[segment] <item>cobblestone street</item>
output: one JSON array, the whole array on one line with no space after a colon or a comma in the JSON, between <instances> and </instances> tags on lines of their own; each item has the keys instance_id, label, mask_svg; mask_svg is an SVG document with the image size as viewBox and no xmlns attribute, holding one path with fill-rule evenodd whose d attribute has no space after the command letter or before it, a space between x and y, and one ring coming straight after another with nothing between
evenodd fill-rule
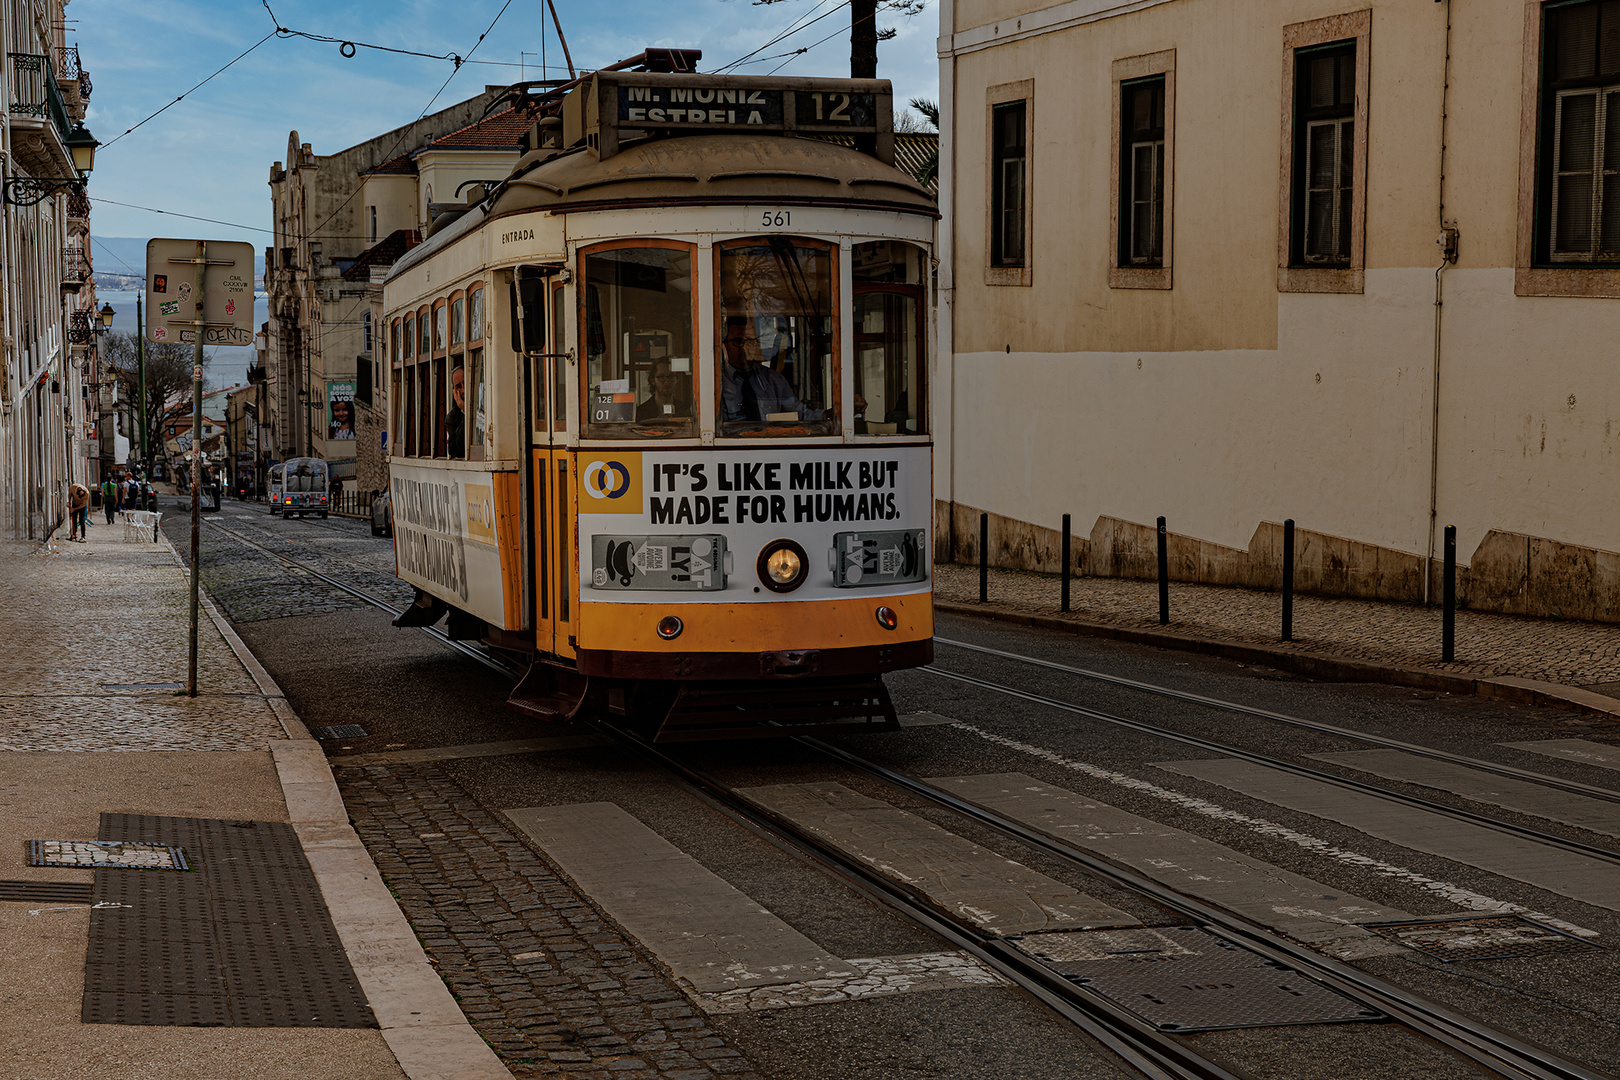
<instances>
[{"instance_id":1,"label":"cobblestone street","mask_svg":"<svg viewBox=\"0 0 1620 1080\"><path fill-rule=\"evenodd\" d=\"M432 765L342 767L340 757L332 762L354 824L427 950L474 1025L518 1078L564 1076L581 1080L707 1080L719 1076L758 1080L758 1074L641 952L558 877L509 830Z\"/></svg>"}]
</instances>

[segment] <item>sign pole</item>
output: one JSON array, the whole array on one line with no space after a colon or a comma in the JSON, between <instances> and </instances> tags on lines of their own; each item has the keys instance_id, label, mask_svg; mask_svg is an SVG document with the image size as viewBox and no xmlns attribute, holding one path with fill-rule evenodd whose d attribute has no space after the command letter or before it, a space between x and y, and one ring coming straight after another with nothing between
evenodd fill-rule
<instances>
[{"instance_id":1,"label":"sign pole","mask_svg":"<svg viewBox=\"0 0 1620 1080\"><path fill-rule=\"evenodd\" d=\"M143 479L149 486L151 482L151 462L147 452L148 424L144 340L145 342L145 322L143 312L143 293L137 292L137 329L136 333L138 366L139 450L143 471ZM144 504L145 499L138 500ZM142 509L148 508L143 504Z\"/></svg>"},{"instance_id":2,"label":"sign pole","mask_svg":"<svg viewBox=\"0 0 1620 1080\"><path fill-rule=\"evenodd\" d=\"M201 490L202 482L202 440L203 344L206 326L204 288L207 263L207 242L199 240L196 244L195 263L195 280L196 298L194 322L192 459L190 559L191 563L189 633L188 697L197 697L198 636L199 614Z\"/></svg>"}]
</instances>

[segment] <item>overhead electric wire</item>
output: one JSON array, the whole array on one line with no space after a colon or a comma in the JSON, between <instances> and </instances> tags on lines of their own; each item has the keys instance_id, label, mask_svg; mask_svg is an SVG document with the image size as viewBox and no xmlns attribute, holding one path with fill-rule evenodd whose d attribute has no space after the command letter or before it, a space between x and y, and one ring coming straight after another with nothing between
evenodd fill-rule
<instances>
[{"instance_id":1,"label":"overhead electric wire","mask_svg":"<svg viewBox=\"0 0 1620 1080\"><path fill-rule=\"evenodd\" d=\"M104 151L113 144L181 101L191 93L203 86L276 35L273 31L183 93L108 142L100 145L100 149Z\"/></svg>"},{"instance_id":2,"label":"overhead electric wire","mask_svg":"<svg viewBox=\"0 0 1620 1080\"><path fill-rule=\"evenodd\" d=\"M802 20L825 4L828 0L821 0L818 4L808 12L798 17L786 28L771 39L738 59L714 69L714 74L720 74L743 63L765 49L777 44L793 34L833 14L850 4L851 0L844 0L836 6L808 21L800 24Z\"/></svg>"},{"instance_id":3,"label":"overhead electric wire","mask_svg":"<svg viewBox=\"0 0 1620 1080\"><path fill-rule=\"evenodd\" d=\"M274 233L272 229L247 225L172 211L126 203L92 196L91 201L177 217L224 225L231 227L254 231Z\"/></svg>"}]
</instances>

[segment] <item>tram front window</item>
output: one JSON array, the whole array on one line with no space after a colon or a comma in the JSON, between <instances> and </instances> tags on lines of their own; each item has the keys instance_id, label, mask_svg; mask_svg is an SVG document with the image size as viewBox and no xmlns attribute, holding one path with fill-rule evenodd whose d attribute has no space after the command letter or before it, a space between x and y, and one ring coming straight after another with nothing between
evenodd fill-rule
<instances>
[{"instance_id":1,"label":"tram front window","mask_svg":"<svg viewBox=\"0 0 1620 1080\"><path fill-rule=\"evenodd\" d=\"M906 435L926 432L921 312L923 302L921 249L892 240L853 245L852 252L855 403L855 433L870 435Z\"/></svg>"},{"instance_id":2,"label":"tram front window","mask_svg":"<svg viewBox=\"0 0 1620 1080\"><path fill-rule=\"evenodd\" d=\"M720 434L726 436L755 435L825 435L838 433L834 314L832 247L816 241L782 237L762 237L728 243L718 248L718 272L721 309L718 378L721 401Z\"/></svg>"},{"instance_id":3,"label":"tram front window","mask_svg":"<svg viewBox=\"0 0 1620 1080\"><path fill-rule=\"evenodd\" d=\"M615 247L585 254L584 342L587 434L596 437L621 438L663 437L695 434L692 403L693 288L690 247L664 246ZM675 391L657 398L655 374L669 371L675 375ZM654 399L663 402L656 408L646 407Z\"/></svg>"}]
</instances>

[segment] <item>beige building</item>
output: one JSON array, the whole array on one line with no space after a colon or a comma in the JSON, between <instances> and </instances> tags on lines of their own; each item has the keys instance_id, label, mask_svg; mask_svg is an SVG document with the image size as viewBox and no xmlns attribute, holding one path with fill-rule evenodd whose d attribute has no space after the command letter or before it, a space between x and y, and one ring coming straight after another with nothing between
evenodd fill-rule
<instances>
[{"instance_id":1,"label":"beige building","mask_svg":"<svg viewBox=\"0 0 1620 1080\"><path fill-rule=\"evenodd\" d=\"M1456 524L1464 593L1474 607L1620 621L1620 385L1613 370L1620 326L1620 5L1595 2L1337 3L1332 0L941 0L941 342L935 413L942 543L973 558L979 511L993 515L993 562L1055 570L1059 517L1074 515L1077 565L1093 575L1152 575L1154 518L1169 519L1173 577L1274 587L1279 575L1279 521L1297 519L1302 589L1419 600L1431 589L1444 525Z\"/></svg>"},{"instance_id":2,"label":"beige building","mask_svg":"<svg viewBox=\"0 0 1620 1080\"><path fill-rule=\"evenodd\" d=\"M498 107L483 116L503 88L489 87L482 95L331 155L318 155L292 131L284 163L277 161L269 174L276 240L265 256L270 319L266 331L267 400L274 459L313 454L331 461L333 474L360 491L386 489L386 402L372 328L380 317L381 281L391 264L424 236L447 205L464 206L467 185L504 179L519 155L519 141L534 121L524 111Z\"/></svg>"},{"instance_id":3,"label":"beige building","mask_svg":"<svg viewBox=\"0 0 1620 1080\"><path fill-rule=\"evenodd\" d=\"M7 44L0 69L7 90L0 98L0 184L4 195L0 221L0 261L5 267L0 289L0 536L40 539L65 526L70 483L98 484L104 425L98 425L100 402L93 390L103 382L94 348L94 285L89 279L89 204L73 160L72 145L89 139L81 126L91 81L80 68L77 47L66 44L63 0L0 1L0 35Z\"/></svg>"}]
</instances>

